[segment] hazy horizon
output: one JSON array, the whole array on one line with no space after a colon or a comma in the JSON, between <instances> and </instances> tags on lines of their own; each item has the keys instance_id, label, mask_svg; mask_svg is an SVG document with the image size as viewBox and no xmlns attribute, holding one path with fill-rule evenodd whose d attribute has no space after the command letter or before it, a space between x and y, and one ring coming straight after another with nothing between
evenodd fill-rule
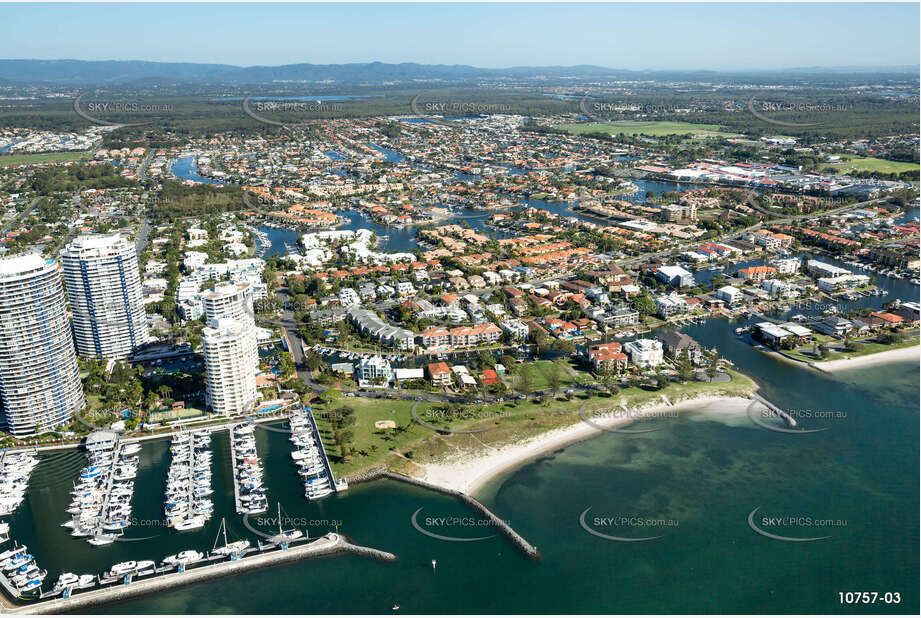
<instances>
[{"instance_id":1,"label":"hazy horizon","mask_svg":"<svg viewBox=\"0 0 921 618\"><path fill-rule=\"evenodd\" d=\"M216 4L4 4L0 10L0 55L3 59L171 62L229 65L243 67L301 64L408 63L469 66L485 68L593 66L630 71L778 71L811 68L841 69L910 68L918 66L919 4L657 4Z\"/></svg>"}]
</instances>

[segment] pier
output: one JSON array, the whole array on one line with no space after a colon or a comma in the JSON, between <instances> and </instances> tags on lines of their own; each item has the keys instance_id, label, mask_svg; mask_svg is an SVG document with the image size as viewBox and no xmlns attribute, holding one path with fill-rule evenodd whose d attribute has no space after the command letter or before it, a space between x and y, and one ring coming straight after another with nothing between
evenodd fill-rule
<instances>
[{"instance_id":1,"label":"pier","mask_svg":"<svg viewBox=\"0 0 921 618\"><path fill-rule=\"evenodd\" d=\"M534 559L539 559L540 555L536 547L531 544L484 505L471 496L460 491L442 487L411 477L381 469L376 469L353 476L348 481L353 484L367 482L383 478L399 481L434 491L457 498L490 520L492 525L527 556Z\"/></svg>"},{"instance_id":2,"label":"pier","mask_svg":"<svg viewBox=\"0 0 921 618\"><path fill-rule=\"evenodd\" d=\"M182 586L246 572L275 565L290 563L307 559L344 553L350 553L387 561L394 561L398 558L394 554L373 548L355 545L339 534L331 533L317 539L303 544L290 546L286 549L276 548L257 554L210 564L202 564L208 560L201 561L198 566L190 566L185 570L156 575L136 581L118 578L118 583L106 587L76 592L68 598L59 598L18 606L11 606L7 603L4 609L6 613L27 614L43 614L85 611L89 608L107 603L121 601Z\"/></svg>"},{"instance_id":3,"label":"pier","mask_svg":"<svg viewBox=\"0 0 921 618\"><path fill-rule=\"evenodd\" d=\"M796 420L786 412L755 393L752 393L751 397L766 407L770 411L775 414L785 422L789 427L794 428L797 426Z\"/></svg>"}]
</instances>

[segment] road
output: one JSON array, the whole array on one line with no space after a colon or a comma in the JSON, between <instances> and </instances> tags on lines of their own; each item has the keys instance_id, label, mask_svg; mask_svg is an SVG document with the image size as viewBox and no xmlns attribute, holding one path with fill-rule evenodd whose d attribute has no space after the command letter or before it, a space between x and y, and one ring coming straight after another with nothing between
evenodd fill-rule
<instances>
[{"instance_id":1,"label":"road","mask_svg":"<svg viewBox=\"0 0 921 618\"><path fill-rule=\"evenodd\" d=\"M138 170L138 180L142 181L146 180L147 170L154 153L152 149L147 151L148 152L145 158L141 164Z\"/></svg>"},{"instance_id":2,"label":"road","mask_svg":"<svg viewBox=\"0 0 921 618\"><path fill-rule=\"evenodd\" d=\"M0 236L5 236L12 227L17 224L30 213L33 211L36 205L42 197L36 197L16 216L5 224L0 231Z\"/></svg>"}]
</instances>

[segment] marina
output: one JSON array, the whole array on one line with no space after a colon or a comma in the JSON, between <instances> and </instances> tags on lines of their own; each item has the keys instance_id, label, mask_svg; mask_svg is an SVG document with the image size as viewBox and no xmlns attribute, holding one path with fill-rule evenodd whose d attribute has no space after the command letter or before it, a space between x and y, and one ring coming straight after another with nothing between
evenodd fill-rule
<instances>
[{"instance_id":1,"label":"marina","mask_svg":"<svg viewBox=\"0 0 921 618\"><path fill-rule=\"evenodd\" d=\"M0 516L9 516L16 512L24 498L32 471L39 462L34 450L9 454L5 449L0 455Z\"/></svg>"},{"instance_id":2,"label":"marina","mask_svg":"<svg viewBox=\"0 0 921 618\"><path fill-rule=\"evenodd\" d=\"M94 546L100 546L112 543L129 527L132 513L131 504L139 459L136 455L141 445L130 443L122 443L116 434L109 432L96 432L86 441L87 463L71 491L72 500L67 510L71 518L60 525L71 530L71 536L86 538L88 543Z\"/></svg>"},{"instance_id":3,"label":"marina","mask_svg":"<svg viewBox=\"0 0 921 618\"><path fill-rule=\"evenodd\" d=\"M203 429L195 432L182 432L173 436L170 448L172 460L168 476L164 512L167 524L174 529L180 531L197 529L203 527L213 514L213 504L209 497L213 492L211 485L211 453L210 449L211 435L210 430Z\"/></svg>"},{"instance_id":4,"label":"marina","mask_svg":"<svg viewBox=\"0 0 921 618\"><path fill-rule=\"evenodd\" d=\"M330 465L312 415L311 411L301 408L293 412L289 420L291 431L291 435L289 439L295 447L291 454L293 460L303 481L306 497L311 500L321 499L336 490Z\"/></svg>"},{"instance_id":5,"label":"marina","mask_svg":"<svg viewBox=\"0 0 921 618\"><path fill-rule=\"evenodd\" d=\"M251 423L241 423L230 428L231 450L231 463L234 476L234 495L237 514L246 515L265 513L268 504L265 490L263 486L263 472L262 463L258 456L254 434L255 425Z\"/></svg>"}]
</instances>

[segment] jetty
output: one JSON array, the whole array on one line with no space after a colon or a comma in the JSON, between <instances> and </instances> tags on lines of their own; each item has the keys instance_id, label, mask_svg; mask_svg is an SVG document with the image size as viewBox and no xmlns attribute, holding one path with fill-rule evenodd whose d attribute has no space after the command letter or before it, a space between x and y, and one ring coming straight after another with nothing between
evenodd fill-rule
<instances>
[{"instance_id":1,"label":"jetty","mask_svg":"<svg viewBox=\"0 0 921 618\"><path fill-rule=\"evenodd\" d=\"M797 426L796 420L788 413L757 394L753 393L750 397L760 403L771 412L775 414L785 422L789 427L794 428Z\"/></svg>"},{"instance_id":2,"label":"jetty","mask_svg":"<svg viewBox=\"0 0 921 618\"><path fill-rule=\"evenodd\" d=\"M208 559L179 571L156 575L138 580L127 578L121 579L109 586L74 592L69 598L56 598L17 606L5 603L4 612L18 614L89 613L88 608L118 601L122 601L187 585L277 565L313 558L348 553L369 557L385 561L394 561L398 558L392 553L369 547L354 545L341 535L334 533L329 533L323 537L297 545L289 545L286 549L273 544L261 545L266 550L241 557L235 560L226 560L205 564Z\"/></svg>"},{"instance_id":3,"label":"jetty","mask_svg":"<svg viewBox=\"0 0 921 618\"><path fill-rule=\"evenodd\" d=\"M540 555L537 549L509 525L476 499L463 492L438 486L415 478L381 469L375 469L349 478L348 482L352 484L374 481L380 479L389 479L406 483L454 497L465 503L488 519L493 526L527 556L534 559L539 559Z\"/></svg>"}]
</instances>

